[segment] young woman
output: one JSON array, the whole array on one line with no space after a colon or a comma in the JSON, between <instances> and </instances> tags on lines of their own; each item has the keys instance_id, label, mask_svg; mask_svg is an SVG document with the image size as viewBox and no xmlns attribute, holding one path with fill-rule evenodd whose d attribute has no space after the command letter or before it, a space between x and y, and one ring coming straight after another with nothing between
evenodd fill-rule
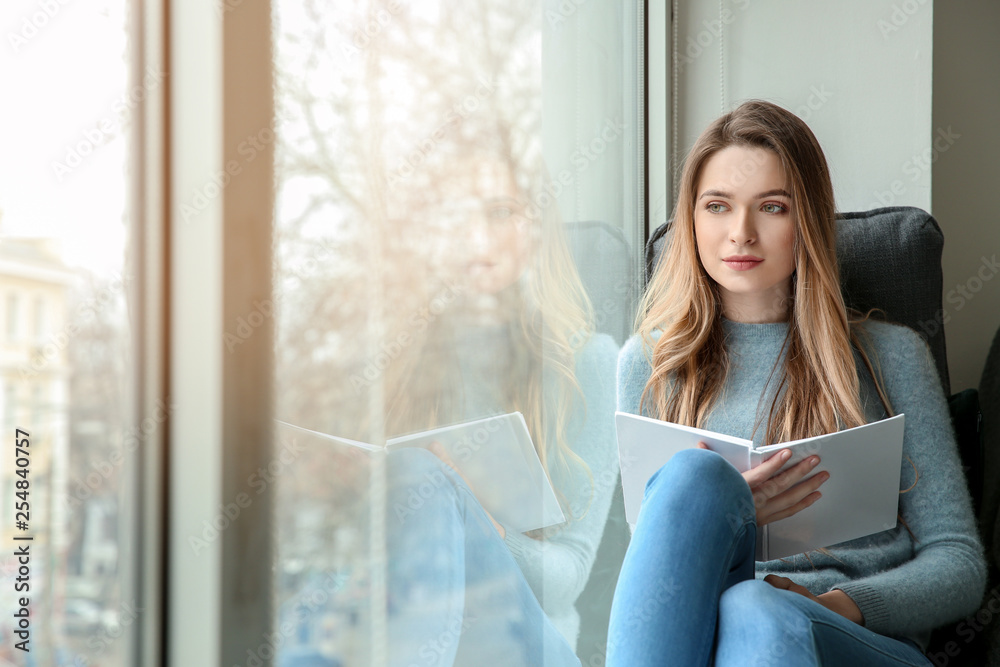
<instances>
[{"instance_id":1,"label":"young woman","mask_svg":"<svg viewBox=\"0 0 1000 667\"><path fill-rule=\"evenodd\" d=\"M786 449L742 476L717 453L696 448L679 453L650 479L614 596L607 665L930 665L922 650L932 629L975 611L985 587L985 567L943 392L927 344L906 327L865 319L844 307L835 252L835 215L833 191L825 158L812 132L799 118L774 104L750 100L711 124L691 149L683 171L671 237L641 305L638 332L620 352L618 371L618 409L771 444L831 432L906 413L898 526L875 535L782 560L754 563L756 528L821 502L826 473L809 476L818 461L815 455L776 475L789 453Z\"/></svg>"},{"instance_id":2,"label":"young woman","mask_svg":"<svg viewBox=\"0 0 1000 667\"><path fill-rule=\"evenodd\" d=\"M442 159L448 165L436 181L438 190L425 207L413 207L414 226L437 230L432 266L439 274L439 286L425 291L450 298L430 299L422 325L411 327L409 347L393 362L387 382L387 432L405 433L512 411L523 413L540 458L564 507L567 523L528 535L508 530L485 511L462 474L461 463L450 460L443 450L399 449L388 456L387 524L389 564L389 665L403 665L579 665L574 652L580 622L574 604L586 584L608 514L617 462L613 423L616 346L609 336L594 334L590 306L567 248L556 209L542 195L541 176L501 151L486 151L477 145Z\"/></svg>"}]
</instances>

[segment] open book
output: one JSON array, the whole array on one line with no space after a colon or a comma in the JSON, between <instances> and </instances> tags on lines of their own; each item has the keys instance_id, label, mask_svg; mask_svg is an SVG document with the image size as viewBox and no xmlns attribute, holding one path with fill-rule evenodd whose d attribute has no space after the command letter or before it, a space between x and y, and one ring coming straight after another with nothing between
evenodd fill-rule
<instances>
[{"instance_id":1,"label":"open book","mask_svg":"<svg viewBox=\"0 0 1000 667\"><path fill-rule=\"evenodd\" d=\"M790 517L766 525L758 529L756 560L770 560L826 547L896 527L902 454L904 415L821 436L766 446L756 447L748 440L617 411L616 419L626 519L632 526L636 523L646 484L650 477L676 453L703 442L733 465L742 473L758 465L780 450L791 449L792 455L783 470L816 453L822 460L811 474L828 471L831 477L819 488L823 496L811 506Z\"/></svg>"},{"instance_id":2,"label":"open book","mask_svg":"<svg viewBox=\"0 0 1000 667\"><path fill-rule=\"evenodd\" d=\"M388 439L384 447L324 434L276 420L282 436L314 439L327 445L350 446L376 453L382 453L403 447L429 447L434 441L439 442L468 481L483 507L505 528L517 532L524 532L564 522L565 517L531 440L524 418L519 411ZM433 485L436 480L430 479L427 484Z\"/></svg>"}]
</instances>

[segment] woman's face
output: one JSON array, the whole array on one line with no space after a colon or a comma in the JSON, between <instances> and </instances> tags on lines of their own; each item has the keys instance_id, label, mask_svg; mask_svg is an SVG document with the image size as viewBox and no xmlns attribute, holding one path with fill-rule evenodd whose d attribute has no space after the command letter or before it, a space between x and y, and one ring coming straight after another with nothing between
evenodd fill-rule
<instances>
[{"instance_id":1,"label":"woman's face","mask_svg":"<svg viewBox=\"0 0 1000 667\"><path fill-rule=\"evenodd\" d=\"M701 261L708 274L720 286L724 315L731 320L746 322L773 322L787 319L792 274L795 269L794 244L796 233L796 215L785 173L776 154L766 149L730 146L711 156L704 164L697 184L694 217L696 243Z\"/></svg>"},{"instance_id":2,"label":"woman's face","mask_svg":"<svg viewBox=\"0 0 1000 667\"><path fill-rule=\"evenodd\" d=\"M534 244L532 238L532 225L526 214L526 205L514 181L509 166L498 160L484 159L466 162L462 171L455 176L448 188L450 194L443 204L454 224L449 226L454 230L455 238L461 239L462 267L472 292L489 295L496 294L517 282L529 265Z\"/></svg>"}]
</instances>

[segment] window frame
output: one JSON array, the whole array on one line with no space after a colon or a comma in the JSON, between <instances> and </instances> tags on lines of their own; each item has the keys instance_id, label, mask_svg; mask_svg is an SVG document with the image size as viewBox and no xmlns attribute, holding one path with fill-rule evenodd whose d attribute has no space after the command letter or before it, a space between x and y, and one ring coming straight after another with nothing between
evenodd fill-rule
<instances>
[{"instance_id":1,"label":"window frame","mask_svg":"<svg viewBox=\"0 0 1000 667\"><path fill-rule=\"evenodd\" d=\"M125 580L133 585L141 614L131 637L132 664L175 666L204 663L235 664L247 661L248 638L265 638L271 630L271 493L261 494L196 554L190 540L246 487L248 476L269 461L272 444L272 322L269 318L230 353L223 344L223 333L261 301L271 298L271 243L273 208L273 143L267 145L194 216L184 216L194 192L199 192L237 156L237 147L251 134L272 123L271 2L244 3L240 0L131 0L132 82L140 80L148 67L167 73L162 85L145 97L132 130L131 249L134 355L132 416L137 424L164 400L170 407L165 423L146 439L124 497L137 498L130 520L134 557L126 564Z\"/></svg>"}]
</instances>

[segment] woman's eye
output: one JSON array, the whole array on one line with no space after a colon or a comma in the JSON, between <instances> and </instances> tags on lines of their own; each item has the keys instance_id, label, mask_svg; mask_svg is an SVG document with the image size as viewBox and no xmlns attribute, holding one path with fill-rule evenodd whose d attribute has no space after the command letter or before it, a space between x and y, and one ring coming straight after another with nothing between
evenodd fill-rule
<instances>
[{"instance_id":1,"label":"woman's eye","mask_svg":"<svg viewBox=\"0 0 1000 667\"><path fill-rule=\"evenodd\" d=\"M776 203L768 203L763 205L762 210L766 213L782 213L786 211L786 207L780 204Z\"/></svg>"},{"instance_id":2,"label":"woman's eye","mask_svg":"<svg viewBox=\"0 0 1000 667\"><path fill-rule=\"evenodd\" d=\"M706 208L709 212L714 213L722 213L725 209L725 205L720 203L709 203Z\"/></svg>"},{"instance_id":3,"label":"woman's eye","mask_svg":"<svg viewBox=\"0 0 1000 667\"><path fill-rule=\"evenodd\" d=\"M492 207L488 212L488 217L494 221L504 221L510 218L514 215L514 211L510 208L501 206L502 207Z\"/></svg>"}]
</instances>

